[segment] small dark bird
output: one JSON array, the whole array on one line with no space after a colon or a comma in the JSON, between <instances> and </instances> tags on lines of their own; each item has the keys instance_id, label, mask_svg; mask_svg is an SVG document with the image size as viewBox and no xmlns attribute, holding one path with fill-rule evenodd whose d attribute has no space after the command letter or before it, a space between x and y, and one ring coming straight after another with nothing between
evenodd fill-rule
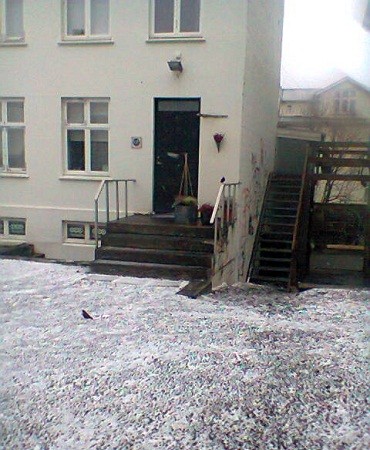
<instances>
[{"instance_id":1,"label":"small dark bird","mask_svg":"<svg viewBox=\"0 0 370 450\"><path fill-rule=\"evenodd\" d=\"M93 317L84 310L82 310L82 316L86 319L92 319L93 321Z\"/></svg>"},{"instance_id":2,"label":"small dark bird","mask_svg":"<svg viewBox=\"0 0 370 450\"><path fill-rule=\"evenodd\" d=\"M222 177L220 181L222 183L226 182L225 181L225 177Z\"/></svg>"}]
</instances>

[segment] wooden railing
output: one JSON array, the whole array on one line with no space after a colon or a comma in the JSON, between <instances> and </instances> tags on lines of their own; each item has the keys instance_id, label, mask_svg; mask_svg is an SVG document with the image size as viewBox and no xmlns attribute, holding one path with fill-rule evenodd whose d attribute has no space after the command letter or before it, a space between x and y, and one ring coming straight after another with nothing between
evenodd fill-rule
<instances>
[{"instance_id":1,"label":"wooden railing","mask_svg":"<svg viewBox=\"0 0 370 450\"><path fill-rule=\"evenodd\" d=\"M96 194L94 199L95 213L95 226L94 224L95 242L96 248L98 248L99 242L98 230L99 218L99 199L105 187L105 200L106 222L107 225L110 220L110 191L109 187L111 184L115 186L114 192L113 194L115 202L115 220L119 220L121 216L120 211L120 183L123 183L124 205L123 215L126 217L128 216L128 183L137 181L134 179L110 179L108 180L102 180Z\"/></svg>"},{"instance_id":2,"label":"wooden railing","mask_svg":"<svg viewBox=\"0 0 370 450\"><path fill-rule=\"evenodd\" d=\"M311 179L309 157L310 159L311 150L309 147L306 151L305 160L301 180L301 184L297 214L294 228L292 246L292 251L290 271L288 286L289 291L290 290L297 287L298 283L298 277L307 267L307 252L310 208L311 204Z\"/></svg>"},{"instance_id":3,"label":"wooden railing","mask_svg":"<svg viewBox=\"0 0 370 450\"><path fill-rule=\"evenodd\" d=\"M218 255L224 251L228 244L229 232L234 226L237 219L237 189L241 182L229 183L221 182L211 218L209 223L214 224L214 274L221 268L218 267Z\"/></svg>"}]
</instances>

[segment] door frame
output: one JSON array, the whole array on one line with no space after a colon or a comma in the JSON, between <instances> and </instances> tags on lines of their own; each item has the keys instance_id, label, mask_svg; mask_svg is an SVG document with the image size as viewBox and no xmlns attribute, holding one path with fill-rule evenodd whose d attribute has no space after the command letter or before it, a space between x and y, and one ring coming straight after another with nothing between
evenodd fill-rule
<instances>
[{"instance_id":1,"label":"door frame","mask_svg":"<svg viewBox=\"0 0 370 450\"><path fill-rule=\"evenodd\" d=\"M201 97L174 97L153 97L153 146L152 169L152 211L154 214L154 206L155 186L156 178L155 180L156 150L156 139L157 135L156 124L156 114L158 109L158 105L160 101L198 101L199 128L198 131L198 163L197 186L196 191L198 191L199 185L200 163L200 131L201 123L200 119L201 105Z\"/></svg>"}]
</instances>

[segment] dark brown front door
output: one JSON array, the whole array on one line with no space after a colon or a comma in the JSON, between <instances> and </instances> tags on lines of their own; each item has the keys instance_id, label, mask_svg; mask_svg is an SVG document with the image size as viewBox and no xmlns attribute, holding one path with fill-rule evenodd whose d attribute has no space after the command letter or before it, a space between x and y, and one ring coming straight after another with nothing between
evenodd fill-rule
<instances>
[{"instance_id":1,"label":"dark brown front door","mask_svg":"<svg viewBox=\"0 0 370 450\"><path fill-rule=\"evenodd\" d=\"M199 148L200 99L155 99L155 149L154 172L154 193L153 204L154 212L159 213L167 212L171 211L174 200L179 191L184 163L184 154L187 153L191 180L194 196L197 196L198 184Z\"/></svg>"}]
</instances>

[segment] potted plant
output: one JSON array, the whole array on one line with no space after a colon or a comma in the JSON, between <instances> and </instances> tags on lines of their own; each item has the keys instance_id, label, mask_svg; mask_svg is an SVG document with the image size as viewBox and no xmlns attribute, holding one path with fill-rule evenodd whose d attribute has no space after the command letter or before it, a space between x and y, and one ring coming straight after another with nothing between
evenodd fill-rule
<instances>
[{"instance_id":1,"label":"potted plant","mask_svg":"<svg viewBox=\"0 0 370 450\"><path fill-rule=\"evenodd\" d=\"M203 203L199 209L201 222L202 224L203 225L210 225L210 222L214 207L210 204L208 203Z\"/></svg>"},{"instance_id":2,"label":"potted plant","mask_svg":"<svg viewBox=\"0 0 370 450\"><path fill-rule=\"evenodd\" d=\"M197 222L197 215L198 207L196 198L192 196L179 195L177 196L173 205L175 212L175 223L182 224L193 224Z\"/></svg>"}]
</instances>

